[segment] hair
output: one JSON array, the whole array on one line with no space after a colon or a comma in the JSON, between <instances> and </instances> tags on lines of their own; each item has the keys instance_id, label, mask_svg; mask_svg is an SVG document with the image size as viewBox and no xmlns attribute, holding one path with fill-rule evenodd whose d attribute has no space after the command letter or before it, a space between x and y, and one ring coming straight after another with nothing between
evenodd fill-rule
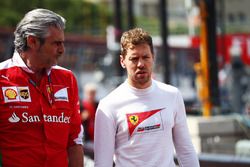
<instances>
[{"instance_id":1,"label":"hair","mask_svg":"<svg viewBox=\"0 0 250 167\"><path fill-rule=\"evenodd\" d=\"M49 10L45 9L35 9L25 14L24 18L19 22L14 33L15 38L14 41L14 45L16 50L20 52L21 51L25 51L28 49L27 42L27 37L30 35L38 37L38 39L42 42L40 43L44 43L44 39L48 33L48 29L53 26L59 29L64 30L66 21L63 17Z\"/></svg>"},{"instance_id":2,"label":"hair","mask_svg":"<svg viewBox=\"0 0 250 167\"><path fill-rule=\"evenodd\" d=\"M137 45L144 44L148 44L150 48L152 54L154 54L152 39L148 32L147 32L141 28L136 28L129 30L123 33L121 39L120 43L121 47L121 55L125 57L126 54L128 49Z\"/></svg>"}]
</instances>

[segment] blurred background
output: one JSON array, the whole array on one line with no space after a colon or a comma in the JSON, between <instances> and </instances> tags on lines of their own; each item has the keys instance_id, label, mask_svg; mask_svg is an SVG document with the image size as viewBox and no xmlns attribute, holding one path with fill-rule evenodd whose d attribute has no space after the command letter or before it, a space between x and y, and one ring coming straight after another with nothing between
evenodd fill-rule
<instances>
[{"instance_id":1,"label":"blurred background","mask_svg":"<svg viewBox=\"0 0 250 167\"><path fill-rule=\"evenodd\" d=\"M188 121L191 136L196 149L199 154L200 161L202 166L250 166L250 17L250 0L116 0L8 0L0 0L0 61L10 58L13 52L13 32L18 21L30 10L36 8L47 8L60 14L67 19L66 28L65 55L60 59L59 64L73 71L77 77L80 97L84 98L84 86L88 83L94 83L97 87L97 101L103 97L123 81L126 75L119 63L119 42L122 32L134 27L141 27L148 31L153 37L155 52L154 78L163 82L171 84L179 88L183 95L187 111Z\"/></svg>"}]
</instances>

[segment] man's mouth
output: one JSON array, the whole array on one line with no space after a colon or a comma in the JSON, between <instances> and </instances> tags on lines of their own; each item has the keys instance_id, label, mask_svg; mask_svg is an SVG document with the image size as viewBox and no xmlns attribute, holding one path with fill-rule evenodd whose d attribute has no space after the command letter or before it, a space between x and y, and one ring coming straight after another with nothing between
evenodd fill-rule
<instances>
[{"instance_id":1,"label":"man's mouth","mask_svg":"<svg viewBox=\"0 0 250 167\"><path fill-rule=\"evenodd\" d=\"M140 71L136 72L136 74L145 74L147 72L145 71Z\"/></svg>"}]
</instances>

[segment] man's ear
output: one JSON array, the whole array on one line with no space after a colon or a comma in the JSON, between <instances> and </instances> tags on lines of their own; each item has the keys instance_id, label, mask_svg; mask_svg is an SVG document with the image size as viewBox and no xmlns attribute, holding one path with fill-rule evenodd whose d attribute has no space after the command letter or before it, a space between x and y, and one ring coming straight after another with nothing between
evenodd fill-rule
<instances>
[{"instance_id":1,"label":"man's ear","mask_svg":"<svg viewBox=\"0 0 250 167\"><path fill-rule=\"evenodd\" d=\"M35 36L29 35L28 34L27 40L27 44L28 48L35 48L37 46L38 42L37 38Z\"/></svg>"},{"instance_id":2,"label":"man's ear","mask_svg":"<svg viewBox=\"0 0 250 167\"><path fill-rule=\"evenodd\" d=\"M122 68L126 68L125 64L124 63L124 58L121 54L120 57L120 63L122 67Z\"/></svg>"}]
</instances>

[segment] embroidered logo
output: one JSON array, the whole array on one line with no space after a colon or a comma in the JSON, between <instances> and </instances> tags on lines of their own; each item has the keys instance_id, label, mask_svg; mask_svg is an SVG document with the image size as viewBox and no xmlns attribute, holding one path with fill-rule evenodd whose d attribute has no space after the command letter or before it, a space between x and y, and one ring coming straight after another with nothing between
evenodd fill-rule
<instances>
[{"instance_id":1,"label":"embroidered logo","mask_svg":"<svg viewBox=\"0 0 250 167\"><path fill-rule=\"evenodd\" d=\"M1 77L9 81L9 80L8 76L1 75Z\"/></svg>"},{"instance_id":2,"label":"embroidered logo","mask_svg":"<svg viewBox=\"0 0 250 167\"><path fill-rule=\"evenodd\" d=\"M5 97L7 97L8 100L13 100L17 98L17 94L16 90L11 88L7 88L4 93Z\"/></svg>"},{"instance_id":3,"label":"embroidered logo","mask_svg":"<svg viewBox=\"0 0 250 167\"><path fill-rule=\"evenodd\" d=\"M31 102L31 100L29 88L28 86L10 86L8 87L2 87L3 97L4 95L4 101L5 103L12 102Z\"/></svg>"},{"instance_id":4,"label":"embroidered logo","mask_svg":"<svg viewBox=\"0 0 250 167\"><path fill-rule=\"evenodd\" d=\"M22 98L20 99L28 100L30 98L29 89L26 87L18 87L20 97Z\"/></svg>"},{"instance_id":5,"label":"embroidered logo","mask_svg":"<svg viewBox=\"0 0 250 167\"><path fill-rule=\"evenodd\" d=\"M61 88L63 89L59 89L54 95L55 101L68 101L68 95L67 88Z\"/></svg>"}]
</instances>

